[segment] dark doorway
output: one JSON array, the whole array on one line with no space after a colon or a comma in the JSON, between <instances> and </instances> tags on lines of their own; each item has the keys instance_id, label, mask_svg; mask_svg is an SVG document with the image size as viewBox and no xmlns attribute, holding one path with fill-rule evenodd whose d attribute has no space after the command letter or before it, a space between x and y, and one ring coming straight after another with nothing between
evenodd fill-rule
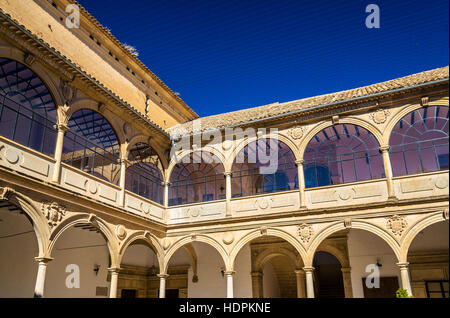
<instances>
[{"instance_id":1,"label":"dark doorway","mask_svg":"<svg viewBox=\"0 0 450 318\"><path fill-rule=\"evenodd\" d=\"M396 298L396 292L399 287L398 278L396 277L380 277L380 288L367 288L366 283L366 278L362 278L363 290L364 294L364 298Z\"/></svg>"},{"instance_id":2,"label":"dark doorway","mask_svg":"<svg viewBox=\"0 0 450 318\"><path fill-rule=\"evenodd\" d=\"M345 296L342 273L341 269L341 265L337 258L333 255L327 252L320 252L320 251L315 254L313 265L315 269L315 279L316 283L315 286L317 298L344 298Z\"/></svg>"},{"instance_id":3,"label":"dark doorway","mask_svg":"<svg viewBox=\"0 0 450 318\"><path fill-rule=\"evenodd\" d=\"M136 290L134 289L122 289L121 292L121 298L136 298Z\"/></svg>"}]
</instances>

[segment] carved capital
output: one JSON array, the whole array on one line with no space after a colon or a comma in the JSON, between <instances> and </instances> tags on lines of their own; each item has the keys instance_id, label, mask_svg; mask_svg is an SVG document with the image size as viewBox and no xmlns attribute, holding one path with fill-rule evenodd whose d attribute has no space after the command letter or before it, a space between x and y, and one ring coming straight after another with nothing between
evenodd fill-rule
<instances>
[{"instance_id":1,"label":"carved capital","mask_svg":"<svg viewBox=\"0 0 450 318\"><path fill-rule=\"evenodd\" d=\"M41 205L41 210L48 221L48 225L52 228L57 225L58 225L64 216L66 212L66 208L56 202L42 202Z\"/></svg>"},{"instance_id":2,"label":"carved capital","mask_svg":"<svg viewBox=\"0 0 450 318\"><path fill-rule=\"evenodd\" d=\"M303 165L304 161L303 159L299 159L301 160L296 160L295 163L297 166L302 165Z\"/></svg>"},{"instance_id":3,"label":"carved capital","mask_svg":"<svg viewBox=\"0 0 450 318\"><path fill-rule=\"evenodd\" d=\"M390 146L388 145L384 145L379 147L380 152L388 152L390 150Z\"/></svg>"},{"instance_id":4,"label":"carved capital","mask_svg":"<svg viewBox=\"0 0 450 318\"><path fill-rule=\"evenodd\" d=\"M11 195L15 193L15 190L9 187L0 187L0 200L9 200L11 196Z\"/></svg>"}]
</instances>

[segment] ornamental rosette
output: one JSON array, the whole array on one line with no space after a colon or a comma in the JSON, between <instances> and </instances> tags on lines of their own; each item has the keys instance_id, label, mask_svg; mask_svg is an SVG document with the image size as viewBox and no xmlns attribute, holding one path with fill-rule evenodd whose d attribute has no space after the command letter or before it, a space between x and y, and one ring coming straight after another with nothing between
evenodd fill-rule
<instances>
[{"instance_id":1,"label":"ornamental rosette","mask_svg":"<svg viewBox=\"0 0 450 318\"><path fill-rule=\"evenodd\" d=\"M407 222L405 218L401 216L397 215L395 215L387 219L386 227L389 230L395 235L397 236L401 236L406 228L407 228Z\"/></svg>"},{"instance_id":2,"label":"ornamental rosette","mask_svg":"<svg viewBox=\"0 0 450 318\"><path fill-rule=\"evenodd\" d=\"M303 243L309 243L314 233L312 226L304 223L300 225L299 224L297 232L300 239Z\"/></svg>"}]
</instances>

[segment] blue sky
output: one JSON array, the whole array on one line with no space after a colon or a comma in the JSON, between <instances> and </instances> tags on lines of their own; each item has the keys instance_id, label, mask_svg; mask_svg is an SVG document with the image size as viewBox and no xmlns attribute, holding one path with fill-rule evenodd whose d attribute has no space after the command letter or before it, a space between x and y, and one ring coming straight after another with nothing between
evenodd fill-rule
<instances>
[{"instance_id":1,"label":"blue sky","mask_svg":"<svg viewBox=\"0 0 450 318\"><path fill-rule=\"evenodd\" d=\"M337 0L333 1L267 0L159 0L143 1L80 0L81 4L115 35L122 42L133 46L139 51L139 58L192 108L201 116L211 115L276 102L283 102L375 83L449 64L449 5L447 0L407 1L375 1ZM380 6L380 29L368 29L365 25L366 14L365 9L370 2Z\"/></svg>"}]
</instances>

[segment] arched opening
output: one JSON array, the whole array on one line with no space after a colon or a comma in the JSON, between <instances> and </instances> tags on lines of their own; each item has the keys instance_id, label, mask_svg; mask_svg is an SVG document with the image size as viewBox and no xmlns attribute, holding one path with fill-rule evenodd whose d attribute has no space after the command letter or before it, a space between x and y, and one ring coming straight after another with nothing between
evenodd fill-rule
<instances>
[{"instance_id":1,"label":"arched opening","mask_svg":"<svg viewBox=\"0 0 450 318\"><path fill-rule=\"evenodd\" d=\"M72 166L116 185L119 183L120 169L120 148L117 136L114 130L107 120L101 114L89 109L80 109L73 114L68 122L69 129L65 134L63 146L62 162Z\"/></svg>"},{"instance_id":2,"label":"arched opening","mask_svg":"<svg viewBox=\"0 0 450 318\"><path fill-rule=\"evenodd\" d=\"M398 260L394 252L387 242L380 237L368 231L357 229L351 229L348 234L348 257L351 270L351 281L352 293L354 298L396 298L395 293L401 285L400 269L397 264ZM346 278L344 276L344 284Z\"/></svg>"},{"instance_id":3,"label":"arched opening","mask_svg":"<svg viewBox=\"0 0 450 318\"><path fill-rule=\"evenodd\" d=\"M382 156L379 150L379 143L373 134L363 127L351 124L339 124L325 128L315 135L309 142L305 150L304 157L305 185L308 188L338 184L382 178L384 177L384 169Z\"/></svg>"},{"instance_id":4,"label":"arched opening","mask_svg":"<svg viewBox=\"0 0 450 318\"><path fill-rule=\"evenodd\" d=\"M102 233L95 226L87 224L77 224L67 229L58 237L52 250L52 256L54 259L48 263L45 286L45 296L52 298L66 297L71 298L81 298L108 297L109 293L108 270L110 266L110 255L106 239Z\"/></svg>"},{"instance_id":5,"label":"arched opening","mask_svg":"<svg viewBox=\"0 0 450 318\"><path fill-rule=\"evenodd\" d=\"M209 152L201 151L192 153L183 157L180 162L176 164L171 173L170 179L169 196L169 206L225 199L226 194L225 189L224 169L223 165L217 156Z\"/></svg>"},{"instance_id":6,"label":"arched opening","mask_svg":"<svg viewBox=\"0 0 450 318\"><path fill-rule=\"evenodd\" d=\"M288 242L280 238L273 236L265 236L254 239L243 246L237 255L234 262L234 267L236 272L235 287L235 294L239 291L238 297L269 298L302 298L306 297L305 275L302 269L304 266L300 256L294 247Z\"/></svg>"},{"instance_id":7,"label":"arched opening","mask_svg":"<svg viewBox=\"0 0 450 318\"><path fill-rule=\"evenodd\" d=\"M319 251L314 255L313 266L315 269L315 287L317 298L344 298L345 295L342 272L342 267L339 261L333 254L327 252Z\"/></svg>"},{"instance_id":8,"label":"arched opening","mask_svg":"<svg viewBox=\"0 0 450 318\"><path fill-rule=\"evenodd\" d=\"M390 150L390 158L392 167L393 175L398 176L444 170L449 170L449 107L437 106L430 106L413 111L404 116L394 127L389 140Z\"/></svg>"},{"instance_id":9,"label":"arched opening","mask_svg":"<svg viewBox=\"0 0 450 318\"><path fill-rule=\"evenodd\" d=\"M57 132L54 126L57 122L57 116L56 107L52 97L48 89L43 82L34 72L24 65L14 60L4 58L0 58L0 135L23 145L50 156L54 156Z\"/></svg>"},{"instance_id":10,"label":"arched opening","mask_svg":"<svg viewBox=\"0 0 450 318\"><path fill-rule=\"evenodd\" d=\"M233 162L231 182L232 184L232 197L240 197L266 193L270 193L298 189L298 182L297 169L295 163L295 156L291 149L284 143L278 140L261 138L246 145L237 155Z\"/></svg>"},{"instance_id":11,"label":"arched opening","mask_svg":"<svg viewBox=\"0 0 450 318\"><path fill-rule=\"evenodd\" d=\"M121 269L118 277L117 294L119 298L158 298L159 283L159 279L157 276L160 272L157 255L152 247L145 240L135 240L127 247L123 256L120 266Z\"/></svg>"},{"instance_id":12,"label":"arched opening","mask_svg":"<svg viewBox=\"0 0 450 318\"><path fill-rule=\"evenodd\" d=\"M5 298L33 297L37 275L38 265L34 258L39 255L38 243L31 219L18 207L7 201L0 201L0 297Z\"/></svg>"},{"instance_id":13,"label":"arched opening","mask_svg":"<svg viewBox=\"0 0 450 318\"><path fill-rule=\"evenodd\" d=\"M409 269L412 292L416 298L449 298L449 279L448 275L449 269L449 220L436 223L427 227L418 233L409 247L407 259L409 263Z\"/></svg>"},{"instance_id":14,"label":"arched opening","mask_svg":"<svg viewBox=\"0 0 450 318\"><path fill-rule=\"evenodd\" d=\"M222 298L226 297L226 278L224 277L225 265L219 252L213 247L207 243L197 242L188 243L179 248L172 256L168 263L168 277L166 283L166 297L189 298Z\"/></svg>"},{"instance_id":15,"label":"arched opening","mask_svg":"<svg viewBox=\"0 0 450 318\"><path fill-rule=\"evenodd\" d=\"M128 159L131 165L126 169L125 188L130 191L158 203L163 204L163 193L164 189L163 185L162 164L156 152L148 145L144 143L136 143L129 152Z\"/></svg>"}]
</instances>

